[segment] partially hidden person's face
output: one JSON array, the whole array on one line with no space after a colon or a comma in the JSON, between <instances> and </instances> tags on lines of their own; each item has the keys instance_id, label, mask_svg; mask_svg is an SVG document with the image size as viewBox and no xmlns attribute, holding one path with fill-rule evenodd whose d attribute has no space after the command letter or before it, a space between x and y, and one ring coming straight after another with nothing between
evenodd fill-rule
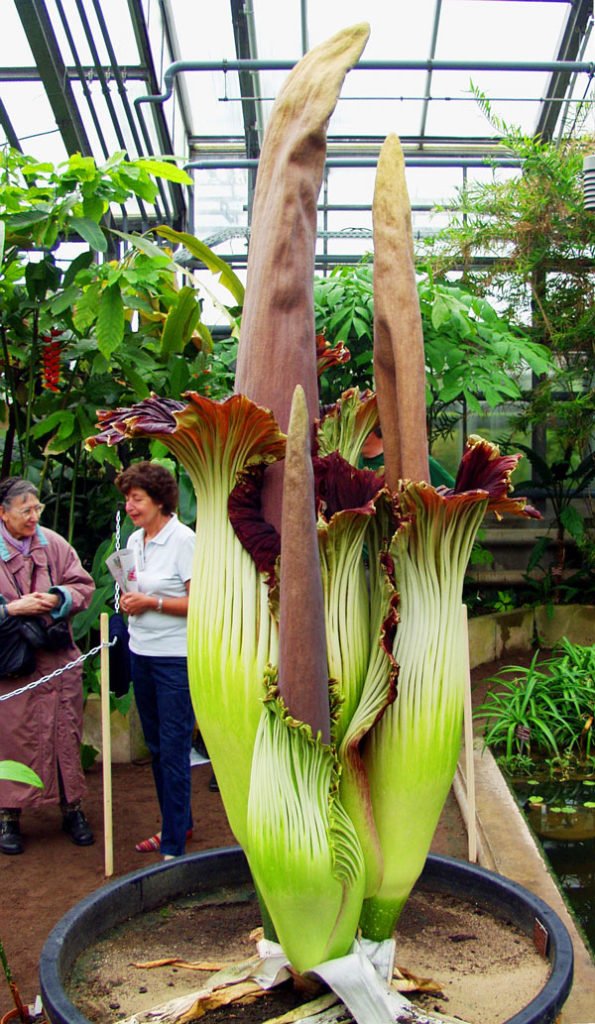
<instances>
[{"instance_id":1,"label":"partially hidden person's face","mask_svg":"<svg viewBox=\"0 0 595 1024\"><path fill-rule=\"evenodd\" d=\"M126 496L126 502L125 506L126 512L136 527L145 529L150 531L151 526L158 522L161 516L161 506L143 489L139 487L134 487L129 490Z\"/></svg>"},{"instance_id":2,"label":"partially hidden person's face","mask_svg":"<svg viewBox=\"0 0 595 1024\"><path fill-rule=\"evenodd\" d=\"M9 503L0 506L0 516L9 532L14 537L20 540L33 535L36 529L37 523L44 509L44 505L40 503L36 495L28 493L14 498Z\"/></svg>"}]
</instances>

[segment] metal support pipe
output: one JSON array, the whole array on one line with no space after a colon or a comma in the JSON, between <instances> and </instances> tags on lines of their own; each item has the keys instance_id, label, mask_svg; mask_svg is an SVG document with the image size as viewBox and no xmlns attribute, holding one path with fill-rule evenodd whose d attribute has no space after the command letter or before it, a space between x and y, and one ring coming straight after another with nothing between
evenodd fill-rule
<instances>
[{"instance_id":1,"label":"metal support pipe","mask_svg":"<svg viewBox=\"0 0 595 1024\"><path fill-rule=\"evenodd\" d=\"M245 0L244 9L251 52L257 59L257 38L254 11L252 0ZM256 120L259 146L262 146L265 128L262 109L260 103L256 102ZM260 79L257 72L253 76L255 88L255 93L254 100L258 101L260 92Z\"/></svg>"},{"instance_id":2,"label":"metal support pipe","mask_svg":"<svg viewBox=\"0 0 595 1024\"><path fill-rule=\"evenodd\" d=\"M462 168L469 167L486 168L486 160L477 158L459 159L448 157L435 157L425 158L418 154L410 156L405 152L405 162L408 167L451 167ZM258 166L258 160L245 158L222 159L214 158L189 161L184 166L184 170L195 169L203 170L218 169L250 169ZM374 168L377 164L377 156L373 155L369 157L351 158L339 158L331 157L326 160L325 166L331 168ZM513 158L496 159L499 166L515 168L522 166L522 160Z\"/></svg>"},{"instance_id":3,"label":"metal support pipe","mask_svg":"<svg viewBox=\"0 0 595 1024\"><path fill-rule=\"evenodd\" d=\"M153 89L159 88L148 31L144 18L141 0L128 0L128 6L137 45L148 74L148 78ZM163 109L155 109L153 113L153 128L156 134L161 153L167 154L175 152L170 131ZM168 0L161 0L160 6L162 25L171 60L177 59L179 53ZM187 207L182 188L170 182L169 190L174 208L173 227L181 230L187 227ZM189 133L190 123L189 106L183 81L177 83L176 97L185 132ZM139 108L135 108L141 130L149 153L153 152L148 129L143 113Z\"/></svg>"},{"instance_id":4,"label":"metal support pipe","mask_svg":"<svg viewBox=\"0 0 595 1024\"><path fill-rule=\"evenodd\" d=\"M300 0L300 10L301 32L302 55L304 55L308 52L309 48L308 23L307 0Z\"/></svg>"},{"instance_id":5,"label":"metal support pipe","mask_svg":"<svg viewBox=\"0 0 595 1024\"><path fill-rule=\"evenodd\" d=\"M121 74L119 70L116 55L101 7L97 0L93 0L96 18L109 56L119 95L128 123L136 150L140 158L144 155L142 143L132 113L127 91ZM164 215L167 221L171 220L170 208L164 184L161 180L157 178L157 186L163 203ZM151 153L151 142L143 121L141 128L147 152ZM155 203L156 213L160 216L158 203Z\"/></svg>"},{"instance_id":6,"label":"metal support pipe","mask_svg":"<svg viewBox=\"0 0 595 1024\"><path fill-rule=\"evenodd\" d=\"M505 62L491 61L436 61L431 59L410 61L405 60L391 61L361 61L351 70L364 71L392 70L425 71L463 71L468 72L489 71L506 72L510 71L531 73L556 72L584 73L591 76L595 73L595 64L591 62L567 61L522 62L518 61ZM147 103L161 104L171 97L175 78L184 72L203 71L237 72L246 71L290 71L295 65L296 61L280 60L258 60L182 61L176 61L165 70L164 77L164 93L137 97L134 102L136 106Z\"/></svg>"}]
</instances>

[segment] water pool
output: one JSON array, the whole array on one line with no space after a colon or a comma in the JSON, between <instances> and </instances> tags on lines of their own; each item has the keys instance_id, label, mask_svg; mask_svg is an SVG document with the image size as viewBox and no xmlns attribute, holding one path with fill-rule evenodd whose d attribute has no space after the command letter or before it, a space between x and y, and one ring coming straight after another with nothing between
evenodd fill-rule
<instances>
[{"instance_id":1,"label":"water pool","mask_svg":"<svg viewBox=\"0 0 595 1024\"><path fill-rule=\"evenodd\" d=\"M540 780L523 778L510 780L514 796L539 842L546 857L595 957L595 782L593 778L564 781Z\"/></svg>"}]
</instances>

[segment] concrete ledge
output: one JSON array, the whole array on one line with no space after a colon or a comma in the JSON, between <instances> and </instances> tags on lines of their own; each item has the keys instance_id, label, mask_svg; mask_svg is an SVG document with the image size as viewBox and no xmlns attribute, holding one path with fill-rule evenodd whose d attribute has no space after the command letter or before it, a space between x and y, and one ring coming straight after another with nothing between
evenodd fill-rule
<instances>
[{"instance_id":1,"label":"concrete ledge","mask_svg":"<svg viewBox=\"0 0 595 1024\"><path fill-rule=\"evenodd\" d=\"M542 647L553 647L562 636L567 636L571 642L586 646L592 645L595 641L595 607L587 605L559 605L555 606L543 606L535 609L535 626L537 641Z\"/></svg>"},{"instance_id":2,"label":"concrete ledge","mask_svg":"<svg viewBox=\"0 0 595 1024\"><path fill-rule=\"evenodd\" d=\"M573 643L588 645L595 643L595 605L569 605L542 606L480 616L469 619L468 628L469 635L470 667L474 668L480 665L506 656L509 651L530 649L534 639L541 647L552 648L564 635Z\"/></svg>"},{"instance_id":3,"label":"concrete ledge","mask_svg":"<svg viewBox=\"0 0 595 1024\"><path fill-rule=\"evenodd\" d=\"M111 738L111 763L127 763L150 756L145 742L136 705L133 697L128 715L123 715L117 711L113 711L110 716ZM92 746L99 750L99 762L102 758L101 701L99 694L89 694L85 705L83 723L83 742Z\"/></svg>"},{"instance_id":4,"label":"concrete ledge","mask_svg":"<svg viewBox=\"0 0 595 1024\"><path fill-rule=\"evenodd\" d=\"M512 879L543 899L558 915L567 928L573 944L575 963L573 987L557 1024L593 1024L595 1020L595 964L561 892L546 863L539 845L514 799L490 751L484 748L482 738L475 737L473 756L475 821L478 861L480 865ZM511 651L530 650L535 638L544 647L552 647L565 635L573 642L588 645L595 640L595 606L568 605L554 607L551 615L546 607L484 616L469 620L469 639L471 668L505 656ZM469 830L469 804L465 774L465 751L461 755L453 785L454 794L466 825Z\"/></svg>"}]
</instances>

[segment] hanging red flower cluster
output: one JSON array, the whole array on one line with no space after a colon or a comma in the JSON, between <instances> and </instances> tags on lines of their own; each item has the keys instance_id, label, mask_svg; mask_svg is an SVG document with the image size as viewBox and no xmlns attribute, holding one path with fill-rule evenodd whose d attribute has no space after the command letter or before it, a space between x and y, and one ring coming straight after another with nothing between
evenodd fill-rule
<instances>
[{"instance_id":1,"label":"hanging red flower cluster","mask_svg":"<svg viewBox=\"0 0 595 1024\"><path fill-rule=\"evenodd\" d=\"M42 347L43 375L43 387L48 390L55 392L59 390L58 386L60 381L60 366L61 344L59 338L64 332L58 329L51 329L50 333L41 335Z\"/></svg>"}]
</instances>

